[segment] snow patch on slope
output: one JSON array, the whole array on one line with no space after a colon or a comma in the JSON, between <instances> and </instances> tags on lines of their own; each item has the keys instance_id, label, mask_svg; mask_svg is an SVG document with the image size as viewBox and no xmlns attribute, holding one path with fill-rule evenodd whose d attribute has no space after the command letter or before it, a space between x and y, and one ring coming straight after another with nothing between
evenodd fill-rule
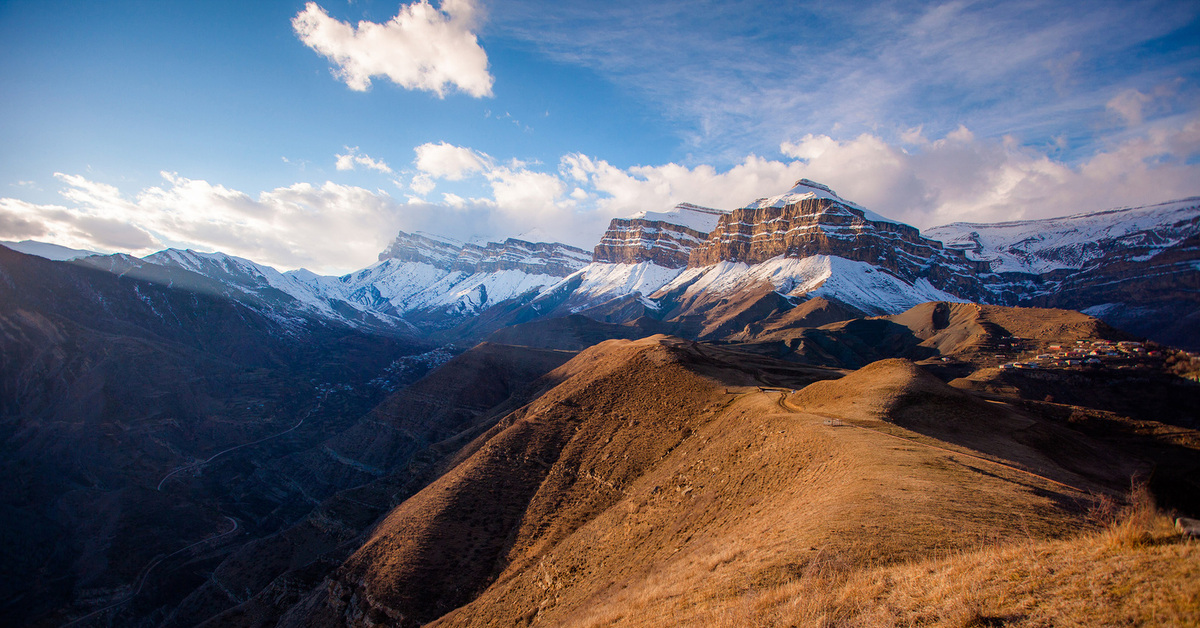
<instances>
[{"instance_id":1,"label":"snow patch on slope","mask_svg":"<svg viewBox=\"0 0 1200 628\"><path fill-rule=\"evenodd\" d=\"M954 223L929 229L924 232L925 237L941 240L946 247L963 250L970 259L992 262L992 272L1022 272L1039 274L1059 269L1080 269L1088 262L1103 256L1114 247L1145 247L1151 250L1142 258L1147 258L1155 252L1175 245L1198 232L1195 222L1200 216L1200 196L1151 206L1116 209L1049 219L995 223Z\"/></svg>"},{"instance_id":2,"label":"snow patch on slope","mask_svg":"<svg viewBox=\"0 0 1200 628\"><path fill-rule=\"evenodd\" d=\"M729 213L728 211L697 206L689 203L681 203L671 210L664 212L643 211L631 216L631 219L640 219L648 221L659 221L687 228L703 233L711 232L716 226L721 216Z\"/></svg>"},{"instance_id":3,"label":"snow patch on slope","mask_svg":"<svg viewBox=\"0 0 1200 628\"><path fill-rule=\"evenodd\" d=\"M688 269L662 288L660 294L687 286L685 298L701 292L724 294L748 290L769 281L779 293L789 296L818 296L831 297L869 314L895 314L927 301L944 301L963 302L961 298L937 289L924 279L911 284L870 264L827 255L816 255L803 258L776 257L756 265L724 261L708 267Z\"/></svg>"},{"instance_id":4,"label":"snow patch on slope","mask_svg":"<svg viewBox=\"0 0 1200 628\"><path fill-rule=\"evenodd\" d=\"M560 277L544 274L532 274L517 270L502 270L493 272L484 272L467 275L463 273L454 273L403 300L393 299L392 303L401 311L430 308L445 308L456 313L473 314L494 304L534 291L538 291L562 281Z\"/></svg>"},{"instance_id":5,"label":"snow patch on slope","mask_svg":"<svg viewBox=\"0 0 1200 628\"><path fill-rule=\"evenodd\" d=\"M674 269L662 267L651 262L642 262L635 264L618 264L592 263L574 275L565 279L564 283L572 280L572 278L582 276L582 282L575 291L576 295L587 302L592 303L634 293L649 295L658 290L680 274L683 269Z\"/></svg>"},{"instance_id":6,"label":"snow patch on slope","mask_svg":"<svg viewBox=\"0 0 1200 628\"><path fill-rule=\"evenodd\" d=\"M747 205L745 209L756 209L769 207L780 208L798 203L804 200L815 199L829 199L861 212L867 220L875 222L883 222L904 224L884 217L855 203L843 199L828 187L822 184L806 179L800 179L793 188L780 195L759 199Z\"/></svg>"}]
</instances>

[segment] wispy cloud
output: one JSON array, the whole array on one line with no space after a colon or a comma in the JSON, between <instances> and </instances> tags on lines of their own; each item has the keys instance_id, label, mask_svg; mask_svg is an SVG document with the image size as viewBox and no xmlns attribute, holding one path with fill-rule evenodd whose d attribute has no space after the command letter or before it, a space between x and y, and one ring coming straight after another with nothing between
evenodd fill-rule
<instances>
[{"instance_id":1,"label":"wispy cloud","mask_svg":"<svg viewBox=\"0 0 1200 628\"><path fill-rule=\"evenodd\" d=\"M366 91L371 85L372 77L381 76L404 88L431 91L442 97L451 86L475 97L491 96L494 79L488 70L488 59L474 32L479 12L474 0L442 0L439 8L435 8L426 0L401 6L396 16L384 24L362 21L355 25L335 19L315 2L310 2L292 20L293 29L302 42L337 65L334 75L353 90Z\"/></svg>"},{"instance_id":2,"label":"wispy cloud","mask_svg":"<svg viewBox=\"0 0 1200 628\"><path fill-rule=\"evenodd\" d=\"M345 147L345 153L335 155L335 166L337 170L342 171L354 170L357 165L386 174L392 174L393 170L387 163L381 160L377 160L365 154L360 153L358 147Z\"/></svg>"},{"instance_id":3,"label":"wispy cloud","mask_svg":"<svg viewBox=\"0 0 1200 628\"><path fill-rule=\"evenodd\" d=\"M894 140L898 132L921 125L939 136L965 124L983 137L1010 135L1035 146L1063 134L1076 138L1073 157L1086 158L1104 138L1105 104L1123 89L1143 89L1180 77L1200 79L1200 58L1193 44L1164 44L1162 38L1196 21L1200 6L1180 2L1105 0L1089 4L1088 9L1029 0L999 3L961 2L778 3L768 8L748 0L639 2L615 0L601 10L591 5L558 4L552 12L539 3L516 4L494 15L495 31L512 33L557 60L589 67L651 102L690 130L684 138L695 159L735 163L750 150L765 154L781 141L816 132L846 139L868 131ZM1137 55L1140 46L1176 46L1176 54Z\"/></svg>"}]
</instances>

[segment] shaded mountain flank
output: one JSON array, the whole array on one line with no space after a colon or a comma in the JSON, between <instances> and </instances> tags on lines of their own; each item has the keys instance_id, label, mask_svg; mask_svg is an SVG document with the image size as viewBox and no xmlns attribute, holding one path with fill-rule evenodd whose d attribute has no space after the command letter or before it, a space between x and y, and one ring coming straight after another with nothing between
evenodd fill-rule
<instances>
[{"instance_id":1,"label":"shaded mountain flank","mask_svg":"<svg viewBox=\"0 0 1200 628\"><path fill-rule=\"evenodd\" d=\"M379 402L387 393L378 386L390 365L430 349L413 341L370 333L318 319L279 321L234 301L0 249L0 460L6 480L0 498L7 543L2 581L4 623L19 625L50 617L78 602L91 607L128 594L152 559L229 528L228 515L238 521L239 534L257 534L295 518L292 505L260 493L252 503L231 499L259 463L308 442L316 442ZM202 464L220 451L258 441L262 442ZM399 373L387 385L407 384Z\"/></svg>"}]
</instances>

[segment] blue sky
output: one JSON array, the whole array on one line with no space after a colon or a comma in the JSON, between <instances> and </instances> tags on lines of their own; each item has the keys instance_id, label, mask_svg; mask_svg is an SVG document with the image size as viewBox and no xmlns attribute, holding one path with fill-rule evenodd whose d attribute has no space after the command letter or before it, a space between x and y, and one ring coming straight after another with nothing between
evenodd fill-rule
<instances>
[{"instance_id":1,"label":"blue sky","mask_svg":"<svg viewBox=\"0 0 1200 628\"><path fill-rule=\"evenodd\" d=\"M958 220L990 221L1058 215L1200 195L1200 6L1193 2L946 2L573 2L446 0L439 2L72 2L7 0L0 7L0 240L35 239L95 250L145 253L169 246L220 250L283 267L343 273L370 264L398 229L431 231L455 237L493 239L521 234L591 247L612 216L663 210L681 201L730 209L781 191L802 175L828 184L845 197L921 228Z\"/></svg>"}]
</instances>

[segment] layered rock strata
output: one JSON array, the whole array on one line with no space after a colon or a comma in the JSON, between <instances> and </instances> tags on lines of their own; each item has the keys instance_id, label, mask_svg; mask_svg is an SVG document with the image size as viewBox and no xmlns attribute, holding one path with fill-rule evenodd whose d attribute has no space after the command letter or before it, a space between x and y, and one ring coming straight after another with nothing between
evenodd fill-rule
<instances>
[{"instance_id":1,"label":"layered rock strata","mask_svg":"<svg viewBox=\"0 0 1200 628\"><path fill-rule=\"evenodd\" d=\"M446 270L472 273L517 270L528 273L558 276L566 276L580 269L592 259L587 251L561 243L533 242L510 238L502 242L490 242L483 245L459 242L446 238L420 233L408 233L401 231L391 245L379 255L379 260L395 259L401 261L422 262Z\"/></svg>"},{"instance_id":2,"label":"layered rock strata","mask_svg":"<svg viewBox=\"0 0 1200 628\"><path fill-rule=\"evenodd\" d=\"M701 207L683 202L668 213L645 212L630 218L616 218L611 221L608 229L594 250L593 260L600 263L631 264L650 262L665 268L682 268L687 266L690 252L704 242L712 228L720 217L726 215L725 211Z\"/></svg>"},{"instance_id":3,"label":"layered rock strata","mask_svg":"<svg viewBox=\"0 0 1200 628\"><path fill-rule=\"evenodd\" d=\"M705 267L724 261L758 264L776 257L803 258L815 255L829 255L871 264L911 283L924 278L936 287L970 299L981 294L979 275L990 271L987 263L970 260L962 251L943 247L941 242L923 237L915 227L884 219L838 198L822 186L814 190L825 194L797 192L809 187L810 183L801 180L791 193L772 203L764 199L722 217L704 243L691 251L688 263L689 267Z\"/></svg>"}]
</instances>

